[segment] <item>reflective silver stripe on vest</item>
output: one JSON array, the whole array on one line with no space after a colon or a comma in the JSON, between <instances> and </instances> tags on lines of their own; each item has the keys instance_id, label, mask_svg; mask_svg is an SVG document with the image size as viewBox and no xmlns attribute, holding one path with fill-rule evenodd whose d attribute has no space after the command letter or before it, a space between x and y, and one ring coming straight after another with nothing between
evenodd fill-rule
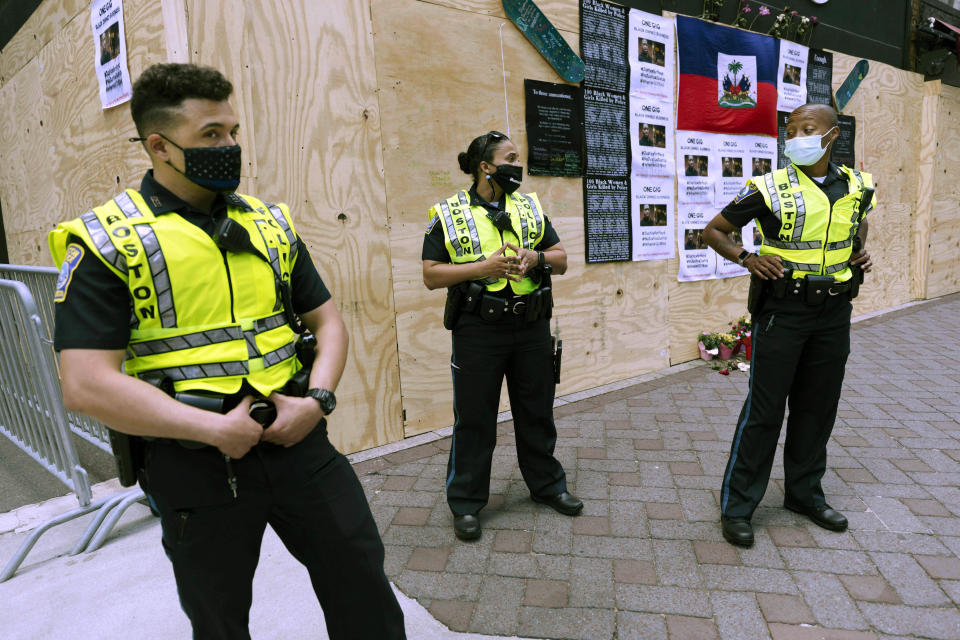
<instances>
[{"instance_id":1,"label":"reflective silver stripe on vest","mask_svg":"<svg viewBox=\"0 0 960 640\"><path fill-rule=\"evenodd\" d=\"M135 228L144 247L148 260L151 275L158 302L158 310L163 328L171 328L177 325L176 313L170 280L164 256L154 230L148 224L137 224Z\"/></svg>"},{"instance_id":2,"label":"reflective silver stripe on vest","mask_svg":"<svg viewBox=\"0 0 960 640\"><path fill-rule=\"evenodd\" d=\"M142 378L146 374L157 374L167 377L173 382L199 379L246 375L250 372L246 361L235 361L224 363L216 363L167 368L139 372L137 375Z\"/></svg>"},{"instance_id":3,"label":"reflective silver stripe on vest","mask_svg":"<svg viewBox=\"0 0 960 640\"><path fill-rule=\"evenodd\" d=\"M114 197L114 201L125 215L128 218L142 217L142 214L136 205L125 191L124 192Z\"/></svg>"},{"instance_id":4,"label":"reflective silver stripe on vest","mask_svg":"<svg viewBox=\"0 0 960 640\"><path fill-rule=\"evenodd\" d=\"M534 215L534 219L536 220L538 227L543 224L542 216L537 207L534 199L526 194L520 194L525 198L529 204Z\"/></svg>"},{"instance_id":5,"label":"reflective silver stripe on vest","mask_svg":"<svg viewBox=\"0 0 960 640\"><path fill-rule=\"evenodd\" d=\"M249 358L253 358L260 357L260 351L256 344L256 332L251 330L242 332L246 343L248 355Z\"/></svg>"},{"instance_id":6,"label":"reflective silver stripe on vest","mask_svg":"<svg viewBox=\"0 0 960 640\"><path fill-rule=\"evenodd\" d=\"M444 200L439 203L439 205L447 234L449 240L454 249L457 256L462 256L463 252L458 239L456 230L453 223L453 219L447 202Z\"/></svg>"},{"instance_id":7,"label":"reflective silver stripe on vest","mask_svg":"<svg viewBox=\"0 0 960 640\"><path fill-rule=\"evenodd\" d=\"M278 364L296 355L296 346L295 342L291 342L286 345L273 351L264 354L263 361L265 368L268 368Z\"/></svg>"},{"instance_id":8,"label":"reflective silver stripe on vest","mask_svg":"<svg viewBox=\"0 0 960 640\"><path fill-rule=\"evenodd\" d=\"M829 251L841 249L852 246L852 238L843 241L833 242L827 244L827 250Z\"/></svg>"},{"instance_id":9,"label":"reflective silver stripe on vest","mask_svg":"<svg viewBox=\"0 0 960 640\"><path fill-rule=\"evenodd\" d=\"M476 225L468 199L463 191L457 193L462 208L462 213L466 221L471 239L473 254L478 256L482 254L482 250Z\"/></svg>"},{"instance_id":10,"label":"reflective silver stripe on vest","mask_svg":"<svg viewBox=\"0 0 960 640\"><path fill-rule=\"evenodd\" d=\"M150 340L129 344L129 350L136 356L148 356L233 341L239 339L241 334L239 327L228 327L224 328L207 330L173 337Z\"/></svg>"},{"instance_id":11,"label":"reflective silver stripe on vest","mask_svg":"<svg viewBox=\"0 0 960 640\"><path fill-rule=\"evenodd\" d=\"M527 217L523 215L519 215L521 227L521 237L519 238L521 246L525 248L529 248L528 227Z\"/></svg>"},{"instance_id":12,"label":"reflective silver stripe on vest","mask_svg":"<svg viewBox=\"0 0 960 640\"><path fill-rule=\"evenodd\" d=\"M779 220L781 219L780 210L780 201L772 175L772 173L768 173L763 176L766 187L767 187L771 202L770 204L773 215Z\"/></svg>"},{"instance_id":13,"label":"reflective silver stripe on vest","mask_svg":"<svg viewBox=\"0 0 960 640\"><path fill-rule=\"evenodd\" d=\"M275 205L268 205L268 209L278 224L284 232L290 246L291 263L297 252L297 246L296 237L279 207Z\"/></svg>"},{"instance_id":14,"label":"reflective silver stripe on vest","mask_svg":"<svg viewBox=\"0 0 960 640\"><path fill-rule=\"evenodd\" d=\"M80 217L97 250L103 257L118 270L124 274L127 274L128 267L126 257L118 252L110 239L106 230L93 211L89 211Z\"/></svg>"},{"instance_id":15,"label":"reflective silver stripe on vest","mask_svg":"<svg viewBox=\"0 0 960 640\"><path fill-rule=\"evenodd\" d=\"M844 262L828 266L823 272L827 275L839 272L843 270L848 267L848 261L844 261Z\"/></svg>"},{"instance_id":16,"label":"reflective silver stripe on vest","mask_svg":"<svg viewBox=\"0 0 960 640\"><path fill-rule=\"evenodd\" d=\"M770 238L763 237L762 245L788 250L801 250L820 249L822 245L820 240L812 241L790 242L785 242Z\"/></svg>"},{"instance_id":17,"label":"reflective silver stripe on vest","mask_svg":"<svg viewBox=\"0 0 960 640\"><path fill-rule=\"evenodd\" d=\"M256 333L263 333L287 324L285 314L281 312L256 321L254 324L254 329Z\"/></svg>"},{"instance_id":18,"label":"reflective silver stripe on vest","mask_svg":"<svg viewBox=\"0 0 960 640\"><path fill-rule=\"evenodd\" d=\"M800 242L805 221L805 205L802 193L798 192L793 194L793 196L797 211L794 226L791 237L794 242ZM793 165L788 165L787 170L788 178L791 185L795 187L800 187L800 183L795 169Z\"/></svg>"},{"instance_id":19,"label":"reflective silver stripe on vest","mask_svg":"<svg viewBox=\"0 0 960 640\"><path fill-rule=\"evenodd\" d=\"M820 268L820 264L798 263L785 260L782 260L782 265L784 268L788 268L799 271L819 272Z\"/></svg>"}]
</instances>

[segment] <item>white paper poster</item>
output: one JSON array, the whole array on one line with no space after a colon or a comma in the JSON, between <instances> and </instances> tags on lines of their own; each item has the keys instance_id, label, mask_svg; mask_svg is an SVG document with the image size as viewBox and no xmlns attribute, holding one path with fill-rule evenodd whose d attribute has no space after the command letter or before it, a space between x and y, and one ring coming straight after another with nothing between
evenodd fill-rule
<instances>
[{"instance_id":1,"label":"white paper poster","mask_svg":"<svg viewBox=\"0 0 960 640\"><path fill-rule=\"evenodd\" d=\"M778 98L777 111L789 112L806 103L807 93L807 64L809 51L808 47L784 40L780 40L780 54L778 70Z\"/></svg>"},{"instance_id":2,"label":"white paper poster","mask_svg":"<svg viewBox=\"0 0 960 640\"><path fill-rule=\"evenodd\" d=\"M637 10L630 10L628 32L628 55L631 73L630 90L632 95L656 97L672 101L674 96L675 42L675 31L674 20Z\"/></svg>"},{"instance_id":3,"label":"white paper poster","mask_svg":"<svg viewBox=\"0 0 960 640\"><path fill-rule=\"evenodd\" d=\"M104 109L116 106L130 100L132 88L127 61L122 0L94 0L91 6L91 23L95 47L95 67L98 79L101 103Z\"/></svg>"},{"instance_id":4,"label":"white paper poster","mask_svg":"<svg viewBox=\"0 0 960 640\"><path fill-rule=\"evenodd\" d=\"M750 169L748 173L745 166L745 176L754 177L761 176L772 171L775 168L777 156L777 140L771 137L765 136L750 136L750 140L748 143L748 155L750 163Z\"/></svg>"},{"instance_id":5,"label":"white paper poster","mask_svg":"<svg viewBox=\"0 0 960 640\"><path fill-rule=\"evenodd\" d=\"M635 175L657 177L672 177L674 173L673 153L674 149L673 106L668 102L630 96L630 116L632 159L632 173Z\"/></svg>"},{"instance_id":6,"label":"white paper poster","mask_svg":"<svg viewBox=\"0 0 960 640\"><path fill-rule=\"evenodd\" d=\"M655 179L634 177L632 185L632 230L633 260L668 259L674 257L674 185L672 177Z\"/></svg>"},{"instance_id":7,"label":"white paper poster","mask_svg":"<svg viewBox=\"0 0 960 640\"><path fill-rule=\"evenodd\" d=\"M700 205L684 204L680 203L678 207L677 224L677 239L680 253L678 280L687 281L716 278L717 261L719 257L713 250L708 247L702 236L703 231L707 224L716 214L716 210L713 204Z\"/></svg>"},{"instance_id":8,"label":"white paper poster","mask_svg":"<svg viewBox=\"0 0 960 640\"><path fill-rule=\"evenodd\" d=\"M678 179L678 199L681 204L713 204L715 199L714 186L719 173L714 146L714 134L692 131L676 131L676 168Z\"/></svg>"}]
</instances>

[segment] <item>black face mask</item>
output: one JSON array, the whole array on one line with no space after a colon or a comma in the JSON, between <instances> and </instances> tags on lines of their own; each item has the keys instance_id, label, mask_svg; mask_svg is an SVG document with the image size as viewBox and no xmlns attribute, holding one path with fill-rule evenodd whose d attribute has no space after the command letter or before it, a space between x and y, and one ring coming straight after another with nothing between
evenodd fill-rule
<instances>
[{"instance_id":1,"label":"black face mask","mask_svg":"<svg viewBox=\"0 0 960 640\"><path fill-rule=\"evenodd\" d=\"M511 164L502 164L496 166L497 172L487 177L492 178L496 183L505 193L510 194L514 193L520 186L522 179L523 167Z\"/></svg>"},{"instance_id":2,"label":"black face mask","mask_svg":"<svg viewBox=\"0 0 960 640\"><path fill-rule=\"evenodd\" d=\"M184 156L185 170L181 171L167 161L168 164L192 182L205 189L218 193L233 193L239 185L241 172L241 147L237 145L222 147L200 147L184 148L163 135L158 133L163 138L178 148L182 150Z\"/></svg>"}]
</instances>

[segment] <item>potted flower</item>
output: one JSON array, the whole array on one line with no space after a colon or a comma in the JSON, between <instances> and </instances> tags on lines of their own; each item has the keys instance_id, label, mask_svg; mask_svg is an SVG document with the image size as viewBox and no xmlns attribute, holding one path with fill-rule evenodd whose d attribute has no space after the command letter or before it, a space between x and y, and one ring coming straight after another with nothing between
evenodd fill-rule
<instances>
[{"instance_id":1,"label":"potted flower","mask_svg":"<svg viewBox=\"0 0 960 640\"><path fill-rule=\"evenodd\" d=\"M735 349L738 344L738 339L733 335L729 333L721 333L717 335L719 342L718 348L720 358L726 360L732 358Z\"/></svg>"},{"instance_id":2,"label":"potted flower","mask_svg":"<svg viewBox=\"0 0 960 640\"><path fill-rule=\"evenodd\" d=\"M735 322L731 323L731 329L730 333L737 338L738 343L734 350L735 354L740 351L741 346L743 346L747 357L749 358L750 339L751 333L751 327L745 316L740 316Z\"/></svg>"},{"instance_id":3,"label":"potted flower","mask_svg":"<svg viewBox=\"0 0 960 640\"><path fill-rule=\"evenodd\" d=\"M720 341L717 333L711 333L701 332L698 338L698 346L701 358L707 361L712 360L714 356L718 355L719 351Z\"/></svg>"}]
</instances>

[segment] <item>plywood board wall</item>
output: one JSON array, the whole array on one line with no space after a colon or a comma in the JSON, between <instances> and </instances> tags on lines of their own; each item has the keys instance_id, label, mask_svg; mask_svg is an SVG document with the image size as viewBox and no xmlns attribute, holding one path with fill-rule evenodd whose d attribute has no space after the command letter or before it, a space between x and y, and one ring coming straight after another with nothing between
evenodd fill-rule
<instances>
[{"instance_id":1,"label":"plywood board wall","mask_svg":"<svg viewBox=\"0 0 960 640\"><path fill-rule=\"evenodd\" d=\"M563 82L545 60L504 16L499 2L422 2L415 0L376 0L372 3L377 71L383 120L384 158L391 240L406 435L451 424L450 334L440 326L445 291L427 291L423 285L420 256L429 207L470 184L470 178L458 171L457 156L474 137L493 129L507 132L499 33L502 27L511 136L526 157L523 79ZM569 272L554 279L557 321L564 344L564 371L559 393L589 388L666 366L669 362L666 286L671 277L667 262L584 265L582 181L568 178L525 177L523 189L537 192L568 253ZM577 49L578 34L570 30L579 11L577 0L542 3L543 11L561 27L563 36Z\"/></svg>"},{"instance_id":2,"label":"plywood board wall","mask_svg":"<svg viewBox=\"0 0 960 640\"><path fill-rule=\"evenodd\" d=\"M491 129L508 130L525 155L523 79L563 81L505 16L499 0L248 0L228 3L205 0L125 0L131 75L168 58L218 66L236 85L233 103L241 121L244 162L242 190L291 205L299 230L346 319L352 337L350 362L338 393L341 405L331 424L331 438L344 451L359 450L451 424L450 335L440 326L444 292L424 289L420 255L429 206L470 183L455 160L473 138ZM49 265L44 236L54 224L110 197L121 186L136 185L149 163L138 145L125 142L134 131L126 106L102 112L92 69L93 45L85 0L46 1L0 54L0 192L12 262ZM876 177L881 205L871 216L870 248L876 267L856 304L856 314L887 308L923 294L938 295L960 290L960 213L958 192L960 89L925 87L920 76L872 62L872 71L846 110L857 117L858 158ZM570 178L526 177L524 188L538 193L569 254L569 271L555 280L556 320L565 349L560 395L622 380L696 357L696 334L703 329L718 330L745 311L747 277L688 283L677 283L677 260L585 265L582 180ZM577 51L579 0L541 0L538 4ZM857 59L835 53L834 83L838 86ZM506 107L500 56L501 33L506 64Z\"/></svg>"},{"instance_id":3,"label":"plywood board wall","mask_svg":"<svg viewBox=\"0 0 960 640\"><path fill-rule=\"evenodd\" d=\"M922 75L898 69L884 64L871 61L868 75L843 111L856 118L856 146L857 168L873 174L879 206L869 215L868 249L874 264L873 271L867 275L859 296L854 302L854 315L872 312L905 303L912 299L911 255L913 250L914 213L917 207L921 140L921 114L923 106L924 84ZM834 52L833 88L837 89L859 58Z\"/></svg>"},{"instance_id":4,"label":"plywood board wall","mask_svg":"<svg viewBox=\"0 0 960 640\"><path fill-rule=\"evenodd\" d=\"M944 85L941 89L937 115L936 144L933 167L934 180L929 240L929 251L926 295L930 298L960 292L960 126L960 89Z\"/></svg>"},{"instance_id":5,"label":"plywood board wall","mask_svg":"<svg viewBox=\"0 0 960 640\"><path fill-rule=\"evenodd\" d=\"M254 0L230 3L189 0L187 12L192 61L221 68L235 84L235 104L241 121L247 180L244 186L259 197L289 203L298 229L345 319L351 338L350 355L345 375L337 391L339 407L329 422L331 440L343 451L352 452L403 438L386 198L382 174L380 121L369 8L365 2L350 0Z\"/></svg>"}]
</instances>

